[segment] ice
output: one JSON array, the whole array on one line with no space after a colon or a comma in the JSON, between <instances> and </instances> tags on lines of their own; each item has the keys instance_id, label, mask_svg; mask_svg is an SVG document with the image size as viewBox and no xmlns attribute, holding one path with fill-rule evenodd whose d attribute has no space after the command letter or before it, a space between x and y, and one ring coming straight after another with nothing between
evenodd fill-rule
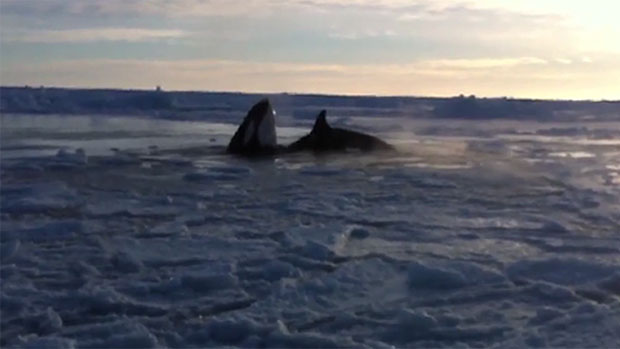
<instances>
[{"instance_id":1,"label":"ice","mask_svg":"<svg viewBox=\"0 0 620 349\"><path fill-rule=\"evenodd\" d=\"M244 103L230 102L231 113L205 113L204 120L187 122L133 117L26 115L3 115L1 179L0 292L0 344L3 348L202 347L515 347L617 347L620 312L620 188L616 184L620 153L617 149L620 127L617 121L560 119L556 115L545 121L414 119L399 114L370 117L380 109L334 110L334 123L379 135L398 145L399 154L284 155L273 158L246 160L224 154L225 145L243 114ZM278 112L280 142L285 144L308 131L315 103ZM75 130L64 128L70 121Z\"/></svg>"},{"instance_id":2,"label":"ice","mask_svg":"<svg viewBox=\"0 0 620 349\"><path fill-rule=\"evenodd\" d=\"M229 273L228 274L212 275L193 275L191 274L182 276L182 285L198 292L207 292L215 290L229 289L238 287L238 281L236 276Z\"/></svg>"},{"instance_id":3,"label":"ice","mask_svg":"<svg viewBox=\"0 0 620 349\"><path fill-rule=\"evenodd\" d=\"M34 336L24 340L21 346L28 349L75 349L75 340L65 338L55 337L40 337Z\"/></svg>"},{"instance_id":4,"label":"ice","mask_svg":"<svg viewBox=\"0 0 620 349\"><path fill-rule=\"evenodd\" d=\"M43 224L43 225L21 230L14 232L15 236L20 238L25 241L29 241L42 242L47 241L49 242L66 240L75 237L75 235L84 233L83 225L81 221L73 219L66 220L59 220Z\"/></svg>"},{"instance_id":5,"label":"ice","mask_svg":"<svg viewBox=\"0 0 620 349\"><path fill-rule=\"evenodd\" d=\"M0 252L0 257L2 262L8 262L18 253L21 243L22 242L18 239L14 239L4 242L3 240Z\"/></svg>"},{"instance_id":6,"label":"ice","mask_svg":"<svg viewBox=\"0 0 620 349\"><path fill-rule=\"evenodd\" d=\"M76 151L72 153L64 149L60 149L55 157L60 161L77 164L87 164L87 157L83 149L80 148L75 150Z\"/></svg>"},{"instance_id":7,"label":"ice","mask_svg":"<svg viewBox=\"0 0 620 349\"><path fill-rule=\"evenodd\" d=\"M26 185L13 185L9 184L3 187L3 203L2 210L4 212L16 215L24 215L41 213L45 214L52 212L70 211L76 209L80 204L80 199L73 190L61 182L52 181L48 183L30 183Z\"/></svg>"},{"instance_id":8,"label":"ice","mask_svg":"<svg viewBox=\"0 0 620 349\"><path fill-rule=\"evenodd\" d=\"M140 271L143 267L142 263L131 254L126 252L120 252L115 254L111 261L115 268L120 271L127 273L135 273Z\"/></svg>"},{"instance_id":9,"label":"ice","mask_svg":"<svg viewBox=\"0 0 620 349\"><path fill-rule=\"evenodd\" d=\"M603 289L615 295L620 295L620 272L616 271L613 275L605 279L599 281L598 286Z\"/></svg>"},{"instance_id":10,"label":"ice","mask_svg":"<svg viewBox=\"0 0 620 349\"><path fill-rule=\"evenodd\" d=\"M63 323L61 318L50 306L43 315L42 315L38 326L40 331L45 333L46 332L50 333L58 331L63 327Z\"/></svg>"},{"instance_id":11,"label":"ice","mask_svg":"<svg viewBox=\"0 0 620 349\"><path fill-rule=\"evenodd\" d=\"M67 334L80 339L78 345L89 348L117 347L130 348L157 348L159 345L157 338L143 325L138 322L129 320L121 320L116 322L112 322L93 325L79 325L67 332Z\"/></svg>"},{"instance_id":12,"label":"ice","mask_svg":"<svg viewBox=\"0 0 620 349\"><path fill-rule=\"evenodd\" d=\"M301 250L301 254L311 259L322 260L329 260L334 254L332 250L327 246L323 244L314 241L308 240Z\"/></svg>"},{"instance_id":13,"label":"ice","mask_svg":"<svg viewBox=\"0 0 620 349\"><path fill-rule=\"evenodd\" d=\"M507 275L512 278L525 278L533 280L541 280L561 285L572 285L585 283L603 279L608 277L617 270L617 266L613 265L607 265L600 263L595 263L574 259L548 259L546 260L525 260L517 262L507 268Z\"/></svg>"},{"instance_id":14,"label":"ice","mask_svg":"<svg viewBox=\"0 0 620 349\"><path fill-rule=\"evenodd\" d=\"M451 289L463 287L467 284L465 277L461 274L455 271L438 268L429 267L423 264L415 262L412 262L408 267L409 286L416 289L422 288L429 289Z\"/></svg>"}]
</instances>

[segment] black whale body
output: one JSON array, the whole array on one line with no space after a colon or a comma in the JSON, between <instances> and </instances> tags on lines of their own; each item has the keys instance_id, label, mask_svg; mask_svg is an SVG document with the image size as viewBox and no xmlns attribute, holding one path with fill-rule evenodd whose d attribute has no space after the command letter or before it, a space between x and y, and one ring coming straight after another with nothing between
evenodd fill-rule
<instances>
[{"instance_id":1,"label":"black whale body","mask_svg":"<svg viewBox=\"0 0 620 349\"><path fill-rule=\"evenodd\" d=\"M245 156L272 155L281 151L282 147L278 146L276 141L275 118L275 113L268 99L263 99L257 103L251 108L231 139L227 148L227 152Z\"/></svg>"},{"instance_id":2,"label":"black whale body","mask_svg":"<svg viewBox=\"0 0 620 349\"><path fill-rule=\"evenodd\" d=\"M341 152L353 149L365 152L394 150L393 146L378 138L364 133L338 128L333 128L326 122L326 110L320 112L310 133L302 137L288 146L281 146L276 143L275 114L268 99L263 99L252 107L231 139L227 148L227 152L247 157L307 151L318 153L335 152Z\"/></svg>"},{"instance_id":3,"label":"black whale body","mask_svg":"<svg viewBox=\"0 0 620 349\"><path fill-rule=\"evenodd\" d=\"M383 150L395 150L392 146L377 137L354 131L338 128L333 128L326 122L326 112L324 109L317 117L313 129L308 135L304 136L287 147L287 151L292 152L298 151L329 152L345 151L349 149L356 149L365 152Z\"/></svg>"}]
</instances>

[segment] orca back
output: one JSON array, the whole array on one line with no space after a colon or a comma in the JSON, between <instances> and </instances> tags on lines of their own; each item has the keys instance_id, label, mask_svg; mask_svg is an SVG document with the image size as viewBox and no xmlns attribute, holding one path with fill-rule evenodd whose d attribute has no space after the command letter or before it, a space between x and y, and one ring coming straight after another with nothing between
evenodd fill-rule
<instances>
[{"instance_id":1,"label":"orca back","mask_svg":"<svg viewBox=\"0 0 620 349\"><path fill-rule=\"evenodd\" d=\"M287 147L287 150L291 152L309 150L317 153L335 151L346 151L350 149L356 149L364 152L384 150L395 150L392 146L378 138L364 133L338 128L333 128L327 123L326 116L326 111L322 110L317 117L312 130L308 135L302 137L298 140Z\"/></svg>"}]
</instances>

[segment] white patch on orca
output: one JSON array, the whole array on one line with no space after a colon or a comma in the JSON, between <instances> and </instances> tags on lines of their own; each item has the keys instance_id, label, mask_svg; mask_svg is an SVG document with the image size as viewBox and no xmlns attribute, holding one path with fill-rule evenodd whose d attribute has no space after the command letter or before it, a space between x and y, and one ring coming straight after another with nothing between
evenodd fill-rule
<instances>
[{"instance_id":1,"label":"white patch on orca","mask_svg":"<svg viewBox=\"0 0 620 349\"><path fill-rule=\"evenodd\" d=\"M274 116L275 112L271 107L262 119L258 127L258 141L261 146L265 146L276 147L277 138L275 124L275 120Z\"/></svg>"},{"instance_id":2,"label":"white patch on orca","mask_svg":"<svg viewBox=\"0 0 620 349\"><path fill-rule=\"evenodd\" d=\"M248 145L251 140L253 135L254 135L254 129L255 129L253 120L250 120L247 126L244 131L244 138L243 143L244 145Z\"/></svg>"}]
</instances>

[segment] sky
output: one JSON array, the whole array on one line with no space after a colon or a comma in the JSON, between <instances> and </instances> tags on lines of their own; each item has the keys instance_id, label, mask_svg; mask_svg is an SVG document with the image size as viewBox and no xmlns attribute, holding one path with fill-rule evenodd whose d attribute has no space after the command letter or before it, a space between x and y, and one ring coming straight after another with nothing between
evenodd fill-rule
<instances>
[{"instance_id":1,"label":"sky","mask_svg":"<svg viewBox=\"0 0 620 349\"><path fill-rule=\"evenodd\" d=\"M165 90L319 93L325 94L445 96L464 95L567 99L620 99L620 2L613 0L464 0L242 0L0 0L0 85L12 85L153 89L159 85Z\"/></svg>"}]
</instances>

